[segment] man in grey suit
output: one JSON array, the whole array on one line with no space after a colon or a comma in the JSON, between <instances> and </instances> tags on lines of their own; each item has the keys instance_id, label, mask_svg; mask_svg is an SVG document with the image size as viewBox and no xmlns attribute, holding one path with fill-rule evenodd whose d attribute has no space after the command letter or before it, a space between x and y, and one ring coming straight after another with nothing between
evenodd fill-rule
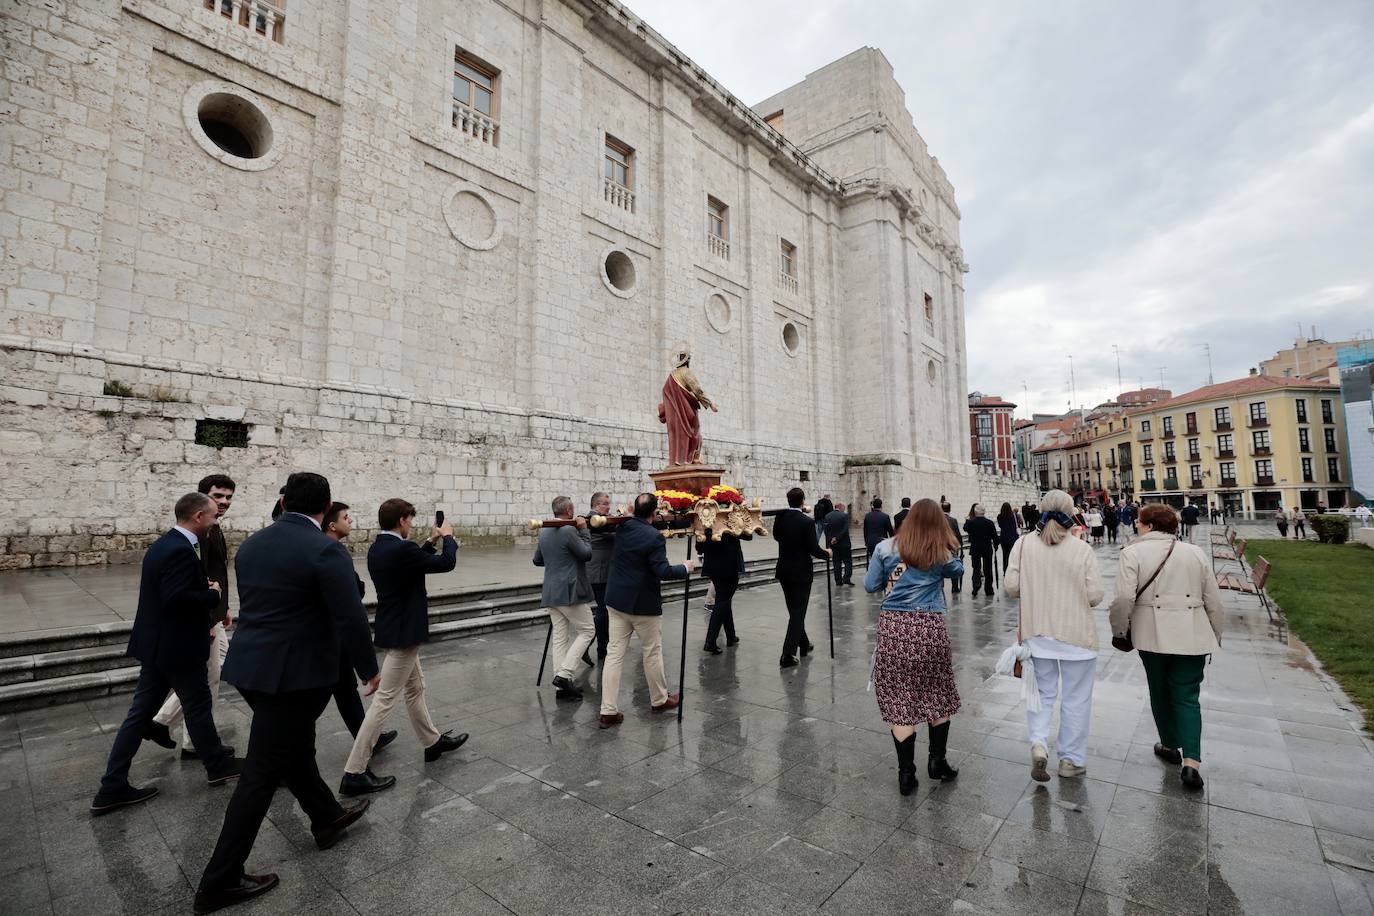
<instances>
[{"instance_id":1,"label":"man in grey suit","mask_svg":"<svg viewBox=\"0 0 1374 916\"><path fill-rule=\"evenodd\" d=\"M570 525L541 529L533 563L544 569L542 604L548 609L553 630L552 643L555 669L552 681L558 699L582 699L583 695L571 679L577 665L596 635L591 606L593 594L585 568L593 553L587 519L574 516L573 500L567 496L558 496L551 502L554 518L569 520Z\"/></svg>"}]
</instances>

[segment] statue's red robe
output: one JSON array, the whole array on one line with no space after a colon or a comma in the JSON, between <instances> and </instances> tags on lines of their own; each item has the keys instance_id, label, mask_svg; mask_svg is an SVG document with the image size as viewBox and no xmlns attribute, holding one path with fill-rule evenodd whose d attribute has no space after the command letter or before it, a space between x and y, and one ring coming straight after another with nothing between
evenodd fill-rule
<instances>
[{"instance_id":1,"label":"statue's red robe","mask_svg":"<svg viewBox=\"0 0 1374 916\"><path fill-rule=\"evenodd\" d=\"M665 382L658 411L659 420L667 426L668 438L669 466L687 465L697 462L701 451L702 443L698 413L701 405L697 398L679 384L670 374Z\"/></svg>"}]
</instances>

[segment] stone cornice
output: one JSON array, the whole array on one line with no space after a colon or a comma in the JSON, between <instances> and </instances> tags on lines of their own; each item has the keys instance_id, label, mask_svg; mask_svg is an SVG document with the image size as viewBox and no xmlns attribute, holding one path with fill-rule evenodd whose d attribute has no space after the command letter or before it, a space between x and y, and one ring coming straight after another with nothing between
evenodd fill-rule
<instances>
[{"instance_id":1,"label":"stone cornice","mask_svg":"<svg viewBox=\"0 0 1374 916\"><path fill-rule=\"evenodd\" d=\"M913 197L909 189L874 177L865 177L843 182L846 198L856 198L866 195L893 201L900 213L915 229L919 237L933 249L945 257L960 274L969 272L969 266L965 260L962 247L934 222L927 211Z\"/></svg>"},{"instance_id":2,"label":"stone cornice","mask_svg":"<svg viewBox=\"0 0 1374 916\"><path fill-rule=\"evenodd\" d=\"M743 134L750 135L769 149L775 162L784 166L827 193L838 195L843 191L842 182L824 170L796 145L770 126L744 102L724 88L695 62L627 8L614 0L577 0L600 22L617 30L620 37L633 45L639 56L658 65L666 75L672 74L694 98L695 104L709 108L727 124Z\"/></svg>"}]
</instances>

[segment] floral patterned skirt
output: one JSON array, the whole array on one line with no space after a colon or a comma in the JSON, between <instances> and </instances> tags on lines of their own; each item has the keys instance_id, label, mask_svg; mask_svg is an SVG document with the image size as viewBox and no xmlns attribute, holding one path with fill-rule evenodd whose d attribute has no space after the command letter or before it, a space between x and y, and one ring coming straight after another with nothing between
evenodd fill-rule
<instances>
[{"instance_id":1,"label":"floral patterned skirt","mask_svg":"<svg viewBox=\"0 0 1374 916\"><path fill-rule=\"evenodd\" d=\"M918 725L951 716L960 709L960 700L954 678L950 643L944 620L945 614L937 612L905 612L883 611L879 618L873 677L879 708L884 722L896 725Z\"/></svg>"}]
</instances>

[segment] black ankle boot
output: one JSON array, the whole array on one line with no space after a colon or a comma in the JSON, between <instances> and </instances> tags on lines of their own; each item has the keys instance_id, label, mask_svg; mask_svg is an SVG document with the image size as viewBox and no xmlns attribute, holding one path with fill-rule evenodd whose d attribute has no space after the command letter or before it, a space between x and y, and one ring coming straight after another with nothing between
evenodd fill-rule
<instances>
[{"instance_id":1,"label":"black ankle boot","mask_svg":"<svg viewBox=\"0 0 1374 916\"><path fill-rule=\"evenodd\" d=\"M949 721L941 724L929 726L929 742L928 775L931 779L946 781L955 779L958 775L958 770L949 765L946 759L946 751L949 726Z\"/></svg>"},{"instance_id":2,"label":"black ankle boot","mask_svg":"<svg viewBox=\"0 0 1374 916\"><path fill-rule=\"evenodd\" d=\"M914 762L915 742L914 734L900 741L894 735L893 739L897 754L898 764L899 789L902 795L906 796L912 794L918 788L918 781Z\"/></svg>"}]
</instances>

